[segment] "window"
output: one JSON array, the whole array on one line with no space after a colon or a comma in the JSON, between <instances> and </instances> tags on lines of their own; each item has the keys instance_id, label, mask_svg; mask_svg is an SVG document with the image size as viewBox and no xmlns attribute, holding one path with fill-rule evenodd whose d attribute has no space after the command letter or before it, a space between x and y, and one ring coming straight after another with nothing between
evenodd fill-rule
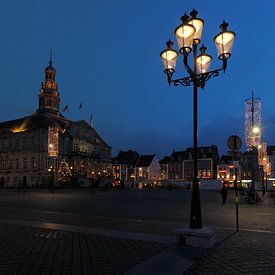
<instances>
[{"instance_id":1,"label":"window","mask_svg":"<svg viewBox=\"0 0 275 275\"><path fill-rule=\"evenodd\" d=\"M27 148L26 147L27 140L25 136L23 139L23 148Z\"/></svg>"},{"instance_id":2,"label":"window","mask_svg":"<svg viewBox=\"0 0 275 275\"><path fill-rule=\"evenodd\" d=\"M73 162L73 171L76 172L77 172L77 163L75 159Z\"/></svg>"},{"instance_id":3,"label":"window","mask_svg":"<svg viewBox=\"0 0 275 275\"><path fill-rule=\"evenodd\" d=\"M85 164L83 160L81 160L80 163L80 172L83 172L81 173L85 172Z\"/></svg>"},{"instance_id":4,"label":"window","mask_svg":"<svg viewBox=\"0 0 275 275\"><path fill-rule=\"evenodd\" d=\"M17 157L15 164L16 162L16 169L19 169L19 165L20 163L18 158Z\"/></svg>"},{"instance_id":5,"label":"window","mask_svg":"<svg viewBox=\"0 0 275 275\"><path fill-rule=\"evenodd\" d=\"M35 157L32 157L32 167L33 169L37 167L37 161Z\"/></svg>"},{"instance_id":6,"label":"window","mask_svg":"<svg viewBox=\"0 0 275 275\"><path fill-rule=\"evenodd\" d=\"M78 145L79 144L75 143L73 145L73 151L78 151Z\"/></svg>"},{"instance_id":7,"label":"window","mask_svg":"<svg viewBox=\"0 0 275 275\"><path fill-rule=\"evenodd\" d=\"M11 150L13 146L13 143L11 139L9 141L9 150Z\"/></svg>"},{"instance_id":8,"label":"window","mask_svg":"<svg viewBox=\"0 0 275 275\"><path fill-rule=\"evenodd\" d=\"M23 169L26 169L27 167L27 159L28 158L24 157L23 162Z\"/></svg>"},{"instance_id":9,"label":"window","mask_svg":"<svg viewBox=\"0 0 275 275\"><path fill-rule=\"evenodd\" d=\"M34 146L35 144L35 137L33 135L31 138L31 146Z\"/></svg>"},{"instance_id":10,"label":"window","mask_svg":"<svg viewBox=\"0 0 275 275\"><path fill-rule=\"evenodd\" d=\"M9 165L8 169L11 170L12 170L12 168L13 164L11 158L9 161Z\"/></svg>"}]
</instances>

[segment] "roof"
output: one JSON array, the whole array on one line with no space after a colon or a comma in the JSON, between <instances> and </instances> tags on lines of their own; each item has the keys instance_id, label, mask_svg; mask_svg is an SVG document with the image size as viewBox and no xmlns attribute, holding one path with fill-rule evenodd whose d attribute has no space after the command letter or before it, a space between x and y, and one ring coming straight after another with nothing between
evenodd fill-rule
<instances>
[{"instance_id":1,"label":"roof","mask_svg":"<svg viewBox=\"0 0 275 275\"><path fill-rule=\"evenodd\" d=\"M258 154L258 149L257 148L253 148L251 149L250 149L242 153L242 156L256 156L257 158Z\"/></svg>"},{"instance_id":2,"label":"roof","mask_svg":"<svg viewBox=\"0 0 275 275\"><path fill-rule=\"evenodd\" d=\"M113 158L113 163L116 164L132 165L135 166L139 158L139 154L135 151L129 150L127 151L120 151L117 157Z\"/></svg>"},{"instance_id":3,"label":"roof","mask_svg":"<svg viewBox=\"0 0 275 275\"><path fill-rule=\"evenodd\" d=\"M218 150L217 145L213 145L213 144L210 146L204 146L198 147L198 159L209 158L211 158L216 157L218 160ZM187 157L188 160L190 153L193 157L193 149L194 148L190 147L186 149Z\"/></svg>"},{"instance_id":4,"label":"roof","mask_svg":"<svg viewBox=\"0 0 275 275\"><path fill-rule=\"evenodd\" d=\"M150 166L151 163L155 156L155 154L153 155L140 155L140 157L138 161L136 166L139 167L146 167Z\"/></svg>"},{"instance_id":5,"label":"roof","mask_svg":"<svg viewBox=\"0 0 275 275\"><path fill-rule=\"evenodd\" d=\"M231 164L229 163L235 160L235 159L238 160L240 159L240 155L234 156L234 157L231 155L222 155L222 156L220 160L220 164Z\"/></svg>"},{"instance_id":6,"label":"roof","mask_svg":"<svg viewBox=\"0 0 275 275\"><path fill-rule=\"evenodd\" d=\"M94 127L93 127L88 123L84 120L79 120L81 121L71 121L69 122L69 126L66 133L70 134L70 130L71 128L76 126L77 127L83 127L87 129L89 129L89 131L93 133L93 135L95 138L95 144L98 145L103 144L108 147L110 148L112 147L108 145L97 132ZM80 138L85 140L85 136Z\"/></svg>"},{"instance_id":7,"label":"roof","mask_svg":"<svg viewBox=\"0 0 275 275\"><path fill-rule=\"evenodd\" d=\"M167 164L171 159L171 157L167 156L166 156L161 160L158 162L161 164Z\"/></svg>"},{"instance_id":8,"label":"roof","mask_svg":"<svg viewBox=\"0 0 275 275\"><path fill-rule=\"evenodd\" d=\"M46 114L42 114L36 113L35 114L21 118L15 120L7 121L0 123L0 130L5 130L13 132L23 132L35 129L42 128L46 128L46 129L50 126L54 126L59 128L59 129L63 131L68 127L69 123L69 121L63 117Z\"/></svg>"},{"instance_id":9,"label":"roof","mask_svg":"<svg viewBox=\"0 0 275 275\"><path fill-rule=\"evenodd\" d=\"M184 161L185 157L186 159L186 153L187 155L186 151L173 151L170 158L170 161Z\"/></svg>"},{"instance_id":10,"label":"roof","mask_svg":"<svg viewBox=\"0 0 275 275\"><path fill-rule=\"evenodd\" d=\"M231 160L232 162L232 156L230 155L222 155L220 161L220 163L223 163L228 164Z\"/></svg>"}]
</instances>

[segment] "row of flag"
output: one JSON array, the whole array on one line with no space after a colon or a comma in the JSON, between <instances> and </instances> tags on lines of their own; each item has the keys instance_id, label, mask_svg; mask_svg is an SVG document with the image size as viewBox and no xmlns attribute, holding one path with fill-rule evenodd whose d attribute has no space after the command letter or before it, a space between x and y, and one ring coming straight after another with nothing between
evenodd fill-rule
<instances>
[{"instance_id":1,"label":"row of flag","mask_svg":"<svg viewBox=\"0 0 275 275\"><path fill-rule=\"evenodd\" d=\"M69 106L67 105L65 105L63 109L63 112L67 112L69 110ZM81 110L83 106L82 101L81 101L78 109ZM92 117L93 119L92 113L89 120L90 123L92 123Z\"/></svg>"}]
</instances>

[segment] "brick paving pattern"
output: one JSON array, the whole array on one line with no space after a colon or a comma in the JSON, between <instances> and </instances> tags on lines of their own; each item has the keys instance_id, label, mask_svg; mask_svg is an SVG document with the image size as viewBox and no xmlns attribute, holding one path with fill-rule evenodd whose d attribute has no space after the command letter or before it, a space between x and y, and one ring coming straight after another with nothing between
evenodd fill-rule
<instances>
[{"instance_id":1,"label":"brick paving pattern","mask_svg":"<svg viewBox=\"0 0 275 275\"><path fill-rule=\"evenodd\" d=\"M164 249L166 245L154 242L129 240L124 239L92 235L42 229L35 229L16 225L0 225L0 274L121 274Z\"/></svg>"},{"instance_id":2,"label":"brick paving pattern","mask_svg":"<svg viewBox=\"0 0 275 275\"><path fill-rule=\"evenodd\" d=\"M189 220L190 192L186 190L171 192L167 192L163 190L124 190L120 192L99 192L93 195L86 192L67 191L63 193L50 194L43 192L31 192L23 195L13 192L0 192L0 274L122 274L162 251L167 245L151 241L144 241L115 237L99 236L95 232L82 231L85 233L72 232L64 227L50 229L48 223L60 224L91 228L115 230L127 232L137 232L172 236L175 229L184 226L188 226ZM275 254L275 227L274 220L275 194L266 195L264 202L260 205L251 205L241 204L239 208L240 218L240 228L245 230L226 238L235 227L235 209L233 192L230 193L227 205L221 205L219 192L202 192L202 209L203 225L218 229L218 239L222 241L213 249L208 250L185 274L275 274L274 264ZM37 221L45 224L33 228L28 225L22 226L25 221ZM7 220L22 220L17 224L13 224ZM193 262L182 268L180 272L190 266Z\"/></svg>"},{"instance_id":3,"label":"brick paving pattern","mask_svg":"<svg viewBox=\"0 0 275 275\"><path fill-rule=\"evenodd\" d=\"M268 233L244 232L241 232L230 235L232 236L223 241L214 248L209 250L193 264L191 268L187 270L184 274L238 274L275 274L275 234Z\"/></svg>"}]
</instances>

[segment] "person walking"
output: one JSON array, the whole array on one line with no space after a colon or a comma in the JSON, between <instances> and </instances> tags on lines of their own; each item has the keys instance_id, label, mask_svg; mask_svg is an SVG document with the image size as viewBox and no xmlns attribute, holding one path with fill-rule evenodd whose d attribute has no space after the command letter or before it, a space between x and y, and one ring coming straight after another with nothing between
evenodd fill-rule
<instances>
[{"instance_id":1,"label":"person walking","mask_svg":"<svg viewBox=\"0 0 275 275\"><path fill-rule=\"evenodd\" d=\"M226 204L228 192L226 187L224 183L223 186L221 190L222 202L222 204Z\"/></svg>"}]
</instances>

